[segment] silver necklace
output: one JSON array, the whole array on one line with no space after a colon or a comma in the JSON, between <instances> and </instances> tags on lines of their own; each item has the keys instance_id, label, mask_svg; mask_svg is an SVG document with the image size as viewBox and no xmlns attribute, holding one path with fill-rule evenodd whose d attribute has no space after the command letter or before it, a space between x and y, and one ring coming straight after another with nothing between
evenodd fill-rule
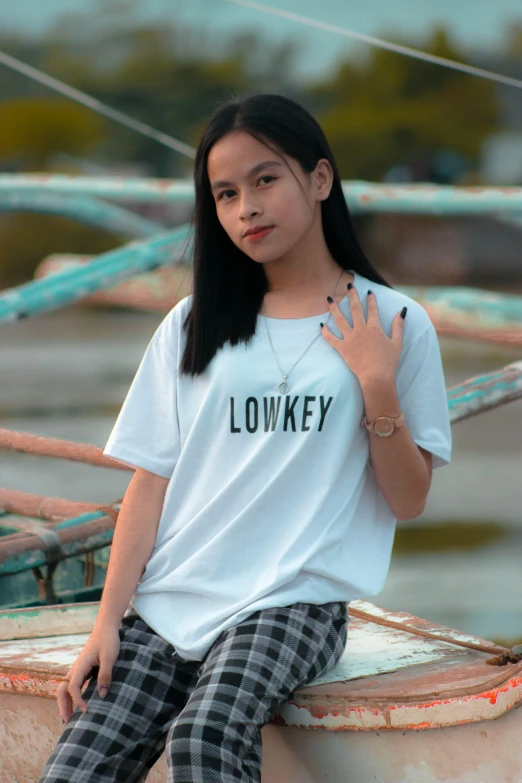
<instances>
[{"instance_id":1,"label":"silver necklace","mask_svg":"<svg viewBox=\"0 0 522 783\"><path fill-rule=\"evenodd\" d=\"M316 336L303 352L292 366L289 371L285 374L281 367L274 349L270 334L266 317L263 314L263 317L272 351L279 368L283 376L283 381L277 385L277 390L282 394L287 394L290 390L290 388L287 379L292 370L313 344L321 335L321 332ZM338 284L343 274L346 270L343 269L337 281L333 297L335 300ZM331 310L325 323L326 324L330 320L331 314Z\"/></svg>"}]
</instances>

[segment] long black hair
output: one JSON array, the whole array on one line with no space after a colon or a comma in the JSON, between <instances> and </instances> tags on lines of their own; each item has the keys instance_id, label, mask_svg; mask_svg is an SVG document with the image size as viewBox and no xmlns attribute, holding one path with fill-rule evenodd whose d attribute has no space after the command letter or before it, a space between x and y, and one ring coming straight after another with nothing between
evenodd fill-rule
<instances>
[{"instance_id":1,"label":"long black hair","mask_svg":"<svg viewBox=\"0 0 522 783\"><path fill-rule=\"evenodd\" d=\"M258 314L269 285L262 264L254 261L235 245L219 222L207 172L208 157L213 145L231 132L244 131L279 155L284 154L295 159L306 174L312 172L320 159L327 158L333 170L333 183L328 197L321 202L323 232L327 246L332 256L340 266L386 286L393 288L369 263L356 238L335 161L323 131L311 114L295 101L278 94L258 93L228 100L214 111L202 133L194 162L195 204L191 219L194 235L193 291L191 308L184 323L187 338L179 372L195 376L203 372L216 353L227 341L232 346L241 342L248 343L255 333Z\"/></svg>"}]
</instances>

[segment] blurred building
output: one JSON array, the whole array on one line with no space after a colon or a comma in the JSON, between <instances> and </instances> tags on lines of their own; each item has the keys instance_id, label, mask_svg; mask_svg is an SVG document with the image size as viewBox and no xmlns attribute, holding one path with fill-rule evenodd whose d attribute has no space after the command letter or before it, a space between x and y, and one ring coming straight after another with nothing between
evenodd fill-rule
<instances>
[{"instance_id":1,"label":"blurred building","mask_svg":"<svg viewBox=\"0 0 522 783\"><path fill-rule=\"evenodd\" d=\"M500 130L488 138L483 146L480 169L481 178L485 183L493 185L522 185L522 103L520 90L515 87L497 83L497 94L500 110ZM522 80L522 60L518 60L494 55L481 55L478 59L478 66L509 77Z\"/></svg>"}]
</instances>

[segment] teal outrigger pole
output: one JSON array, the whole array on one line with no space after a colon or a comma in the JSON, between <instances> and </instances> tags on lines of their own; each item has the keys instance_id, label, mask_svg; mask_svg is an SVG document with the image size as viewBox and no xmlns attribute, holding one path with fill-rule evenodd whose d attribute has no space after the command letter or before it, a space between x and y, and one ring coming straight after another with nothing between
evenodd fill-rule
<instances>
[{"instance_id":1,"label":"teal outrigger pole","mask_svg":"<svg viewBox=\"0 0 522 783\"><path fill-rule=\"evenodd\" d=\"M97 291L110 287L137 274L152 270L182 260L186 249L191 251L192 242L188 225L181 227L152 239L132 242L124 246L99 255L95 260L78 268L72 268L39 280L31 281L5 291L0 295L0 324L15 321L19 319L70 305Z\"/></svg>"},{"instance_id":2,"label":"teal outrigger pole","mask_svg":"<svg viewBox=\"0 0 522 783\"><path fill-rule=\"evenodd\" d=\"M94 293L144 272L181 262L192 258L192 238L188 224L171 231L104 200L191 203L194 198L193 182L180 180L114 179L57 175L0 175L0 208L26 208L67 215L123 234L132 232L147 238L101 254L87 265L62 271L42 280L34 280L0 293L0 324L14 321L73 304ZM522 215L522 188L462 188L431 185L388 185L344 181L343 185L349 207L354 212L382 212L416 214L501 214L518 221ZM422 296L424 303L445 307L485 321L488 327L497 329L519 327L522 320L522 296L476 290L470 287L455 288L402 286L397 288L413 298ZM188 244L182 252L181 246L185 240Z\"/></svg>"},{"instance_id":3,"label":"teal outrigger pole","mask_svg":"<svg viewBox=\"0 0 522 783\"><path fill-rule=\"evenodd\" d=\"M342 185L349 210L354 213L368 213L379 212L453 216L479 214L503 215L507 213L522 216L522 187L475 186L471 187L438 185L430 183L418 184L391 184L352 180L343 180ZM192 179L169 179L77 176L43 173L39 174L0 174L0 194L13 191L40 194L43 190L49 194L85 195L118 201L192 204L194 200L194 185Z\"/></svg>"},{"instance_id":4,"label":"teal outrigger pole","mask_svg":"<svg viewBox=\"0 0 522 783\"><path fill-rule=\"evenodd\" d=\"M165 230L163 226L119 206L81 194L70 194L58 192L49 192L43 188L31 189L19 188L15 185L10 189L0 189L0 212L6 211L31 212L57 215L75 220L85 224L97 227L127 238L153 237Z\"/></svg>"}]
</instances>

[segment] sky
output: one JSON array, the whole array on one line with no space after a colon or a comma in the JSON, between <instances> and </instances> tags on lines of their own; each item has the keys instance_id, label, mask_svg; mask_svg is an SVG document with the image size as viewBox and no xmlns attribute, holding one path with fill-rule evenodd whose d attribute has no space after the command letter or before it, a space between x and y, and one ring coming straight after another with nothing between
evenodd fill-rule
<instances>
[{"instance_id":1,"label":"sky","mask_svg":"<svg viewBox=\"0 0 522 783\"><path fill-rule=\"evenodd\" d=\"M264 0L263 4L347 28L364 34L398 40L401 35L411 38L411 45L419 47L425 34L435 25L444 25L452 32L455 42L471 55L476 50L502 51L502 43L507 29L515 22L522 24L522 0L439 0L435 3L418 0L304 0ZM162 20L178 21L202 31L211 29L218 35L228 32L257 31L270 41L281 42L290 38L298 38L302 45L302 51L296 62L296 72L304 76L323 76L343 56L351 54L365 45L351 42L347 38L324 31L317 30L225 0L138 0L133 16L137 21ZM0 31L24 32L40 37L66 14L77 12L98 13L104 0L0 0Z\"/></svg>"}]
</instances>

